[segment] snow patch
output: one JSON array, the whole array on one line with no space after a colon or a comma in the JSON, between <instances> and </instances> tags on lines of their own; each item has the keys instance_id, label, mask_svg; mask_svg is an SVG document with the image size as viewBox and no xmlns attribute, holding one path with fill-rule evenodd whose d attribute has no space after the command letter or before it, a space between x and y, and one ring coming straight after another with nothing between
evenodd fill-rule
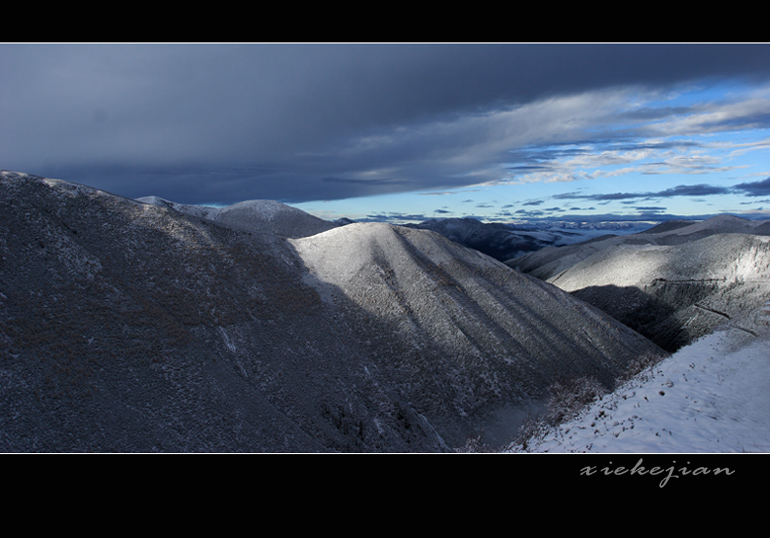
<instances>
[{"instance_id":1,"label":"snow patch","mask_svg":"<svg viewBox=\"0 0 770 538\"><path fill-rule=\"evenodd\" d=\"M220 326L219 330L223 337L226 346L229 350L230 351L234 353L237 351L237 347L234 345L228 336L224 328Z\"/></svg>"},{"instance_id":2,"label":"snow patch","mask_svg":"<svg viewBox=\"0 0 770 538\"><path fill-rule=\"evenodd\" d=\"M613 393L595 401L575 418L552 429L540 437L528 440L525 450L520 444L509 447L508 452L652 453L711 453L770 452L770 338L767 333L760 337L752 337L739 330L726 329L704 337L636 376Z\"/></svg>"}]
</instances>

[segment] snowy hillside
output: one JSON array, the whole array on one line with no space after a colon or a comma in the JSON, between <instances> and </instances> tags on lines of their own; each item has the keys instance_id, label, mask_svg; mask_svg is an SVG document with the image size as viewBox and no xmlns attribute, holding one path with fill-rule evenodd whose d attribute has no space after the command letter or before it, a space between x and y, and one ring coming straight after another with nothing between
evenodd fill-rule
<instances>
[{"instance_id":1,"label":"snowy hillside","mask_svg":"<svg viewBox=\"0 0 770 538\"><path fill-rule=\"evenodd\" d=\"M752 221L728 215L723 215L694 223L673 222L660 225L643 233L620 237L600 239L555 249L547 248L511 261L507 265L553 284L596 307L649 338L668 351L673 351L713 331L719 324L728 321L749 331L753 330L751 321L742 322L747 313L761 307L770 296L770 241L766 231L769 221Z\"/></svg>"},{"instance_id":2,"label":"snowy hillside","mask_svg":"<svg viewBox=\"0 0 770 538\"><path fill-rule=\"evenodd\" d=\"M575 417L554 428L544 428L526 442L508 447L507 452L701 453L770 452L770 338L767 331L759 338L737 329L723 329L704 337L637 375L612 393L597 399Z\"/></svg>"},{"instance_id":3,"label":"snowy hillside","mask_svg":"<svg viewBox=\"0 0 770 538\"><path fill-rule=\"evenodd\" d=\"M757 236L765 236L770 235L768 228L770 221L754 221L729 215L719 215L702 221L674 221L666 222L641 232L619 236L608 235L597 237L563 246L548 246L506 262L510 266L544 280L552 281L561 274L584 260L601 254L606 257L612 256L614 251L624 247L630 249L645 246L673 246L691 242L718 234L749 234Z\"/></svg>"},{"instance_id":4,"label":"snowy hillside","mask_svg":"<svg viewBox=\"0 0 770 538\"><path fill-rule=\"evenodd\" d=\"M292 238L307 237L337 227L337 224L318 218L301 210L273 200L249 200L223 207L215 207L180 204L154 196L137 198L139 202L171 208L184 214L207 219L237 229L254 233L268 233Z\"/></svg>"}]
</instances>

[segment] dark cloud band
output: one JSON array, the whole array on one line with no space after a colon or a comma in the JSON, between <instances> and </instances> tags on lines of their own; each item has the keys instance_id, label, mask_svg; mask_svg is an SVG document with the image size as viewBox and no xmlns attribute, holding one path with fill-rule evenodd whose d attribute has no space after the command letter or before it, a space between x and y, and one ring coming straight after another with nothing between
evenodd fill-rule
<instances>
[{"instance_id":1,"label":"dark cloud band","mask_svg":"<svg viewBox=\"0 0 770 538\"><path fill-rule=\"evenodd\" d=\"M683 196L703 196L728 194L732 192L730 188L701 184L699 185L682 185L656 192L624 193L610 193L585 195L573 192L554 195L553 198L558 199L583 199L599 201L611 201L631 199L642 199L665 198Z\"/></svg>"}]
</instances>

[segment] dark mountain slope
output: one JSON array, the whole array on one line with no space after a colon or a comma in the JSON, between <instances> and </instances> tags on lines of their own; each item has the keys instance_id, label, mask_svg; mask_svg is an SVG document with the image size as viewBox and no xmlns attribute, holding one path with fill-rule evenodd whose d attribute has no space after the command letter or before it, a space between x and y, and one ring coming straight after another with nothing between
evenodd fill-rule
<instances>
[{"instance_id":1,"label":"dark mountain slope","mask_svg":"<svg viewBox=\"0 0 770 538\"><path fill-rule=\"evenodd\" d=\"M310 409L324 402L285 400L300 391L313 397L313 386L296 375L296 362L306 338L318 339L304 319L316 314L317 294L299 282L300 267L289 249L274 237L238 232L160 207L142 204L74 185L28 177L4 178L0 197L2 270L0 274L2 354L2 424L4 449L15 451L227 451L324 450L347 441L333 427L307 421ZM299 385L286 387L282 378Z\"/></svg>"},{"instance_id":2,"label":"dark mountain slope","mask_svg":"<svg viewBox=\"0 0 770 538\"><path fill-rule=\"evenodd\" d=\"M291 242L279 234L232 228L161 204L147 204L66 182L2 171L0 178L0 432L1 451L253 452L431 452L452 450L480 431L493 432L498 424L510 435L528 406L540 399L554 379L590 375L609 383L637 355L661 351L648 341L567 294L429 232L412 230L406 233L384 225L350 225Z\"/></svg>"}]
</instances>

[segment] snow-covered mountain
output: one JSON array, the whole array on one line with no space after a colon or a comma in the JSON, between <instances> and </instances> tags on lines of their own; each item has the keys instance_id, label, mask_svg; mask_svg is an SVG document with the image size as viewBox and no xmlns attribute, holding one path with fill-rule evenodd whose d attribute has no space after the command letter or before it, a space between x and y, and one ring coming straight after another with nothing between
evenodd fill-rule
<instances>
[{"instance_id":1,"label":"snow-covered mountain","mask_svg":"<svg viewBox=\"0 0 770 538\"><path fill-rule=\"evenodd\" d=\"M760 308L770 296L770 221L753 221L723 214L700 222L668 222L639 234L601 239L558 248L546 248L507 262L510 266L551 283L596 306L671 351L713 331L720 324L726 323L750 333L757 332L756 322L750 314Z\"/></svg>"},{"instance_id":2,"label":"snow-covered mountain","mask_svg":"<svg viewBox=\"0 0 770 538\"><path fill-rule=\"evenodd\" d=\"M513 271L502 263L432 232L374 223L338 225L321 223L320 233L305 226L316 221L269 202L248 202L220 210L194 210L156 199L134 201L85 186L18 173L0 172L0 449L7 452L55 452L431 452L452 451L483 433L483 441L497 446L509 440L531 408L539 406L558 380L589 377L608 389L641 356L661 356L660 348L605 314L552 285Z\"/></svg>"},{"instance_id":3,"label":"snow-covered mountain","mask_svg":"<svg viewBox=\"0 0 770 538\"><path fill-rule=\"evenodd\" d=\"M552 279L581 261L599 252L606 250L614 251L621 247L629 247L649 245L654 246L673 246L691 242L718 234L741 233L762 236L770 235L770 220L750 220L730 215L720 215L701 221L669 221L634 234L614 235L610 234L572 243L566 246L549 246L527 254L505 261L508 265L544 280Z\"/></svg>"},{"instance_id":4,"label":"snow-covered mountain","mask_svg":"<svg viewBox=\"0 0 770 538\"><path fill-rule=\"evenodd\" d=\"M149 196L136 199L141 202L168 207L188 215L204 218L244 231L258 233L268 233L291 238L304 237L334 228L337 224L318 218L294 207L272 200L249 200L223 207L215 207L180 204L154 196Z\"/></svg>"}]
</instances>

